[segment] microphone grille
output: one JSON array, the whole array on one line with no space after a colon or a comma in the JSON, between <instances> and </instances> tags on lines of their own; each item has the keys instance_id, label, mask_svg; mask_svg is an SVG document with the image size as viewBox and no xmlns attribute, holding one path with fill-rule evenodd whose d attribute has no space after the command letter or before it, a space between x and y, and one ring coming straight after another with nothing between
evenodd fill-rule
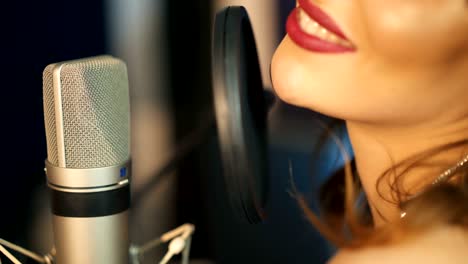
<instances>
[{"instance_id":1,"label":"microphone grille","mask_svg":"<svg viewBox=\"0 0 468 264\"><path fill-rule=\"evenodd\" d=\"M95 168L106 167L120 164L126 161L130 155L130 140L129 95L127 71L125 63L118 59L108 56L100 56L52 64L47 66L43 73L43 94L48 160L54 166L70 168Z\"/></svg>"}]
</instances>

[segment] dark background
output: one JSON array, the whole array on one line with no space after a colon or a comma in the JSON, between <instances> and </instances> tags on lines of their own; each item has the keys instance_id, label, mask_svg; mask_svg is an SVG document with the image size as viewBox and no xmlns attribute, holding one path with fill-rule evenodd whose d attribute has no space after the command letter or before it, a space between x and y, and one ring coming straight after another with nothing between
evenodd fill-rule
<instances>
[{"instance_id":1,"label":"dark background","mask_svg":"<svg viewBox=\"0 0 468 264\"><path fill-rule=\"evenodd\" d=\"M8 1L2 5L4 21L2 27L2 101L0 105L2 116L2 129L3 145L1 155L4 164L3 179L0 189L0 198L2 202L2 208L0 228L0 237L19 243L25 243L27 227L33 211L32 193L37 186L45 184L45 177L43 169L46 156L46 147L42 100L42 72L46 65L60 61L96 55L105 53L107 44L104 35L104 6L102 1L83 0L85 1Z\"/></svg>"}]
</instances>

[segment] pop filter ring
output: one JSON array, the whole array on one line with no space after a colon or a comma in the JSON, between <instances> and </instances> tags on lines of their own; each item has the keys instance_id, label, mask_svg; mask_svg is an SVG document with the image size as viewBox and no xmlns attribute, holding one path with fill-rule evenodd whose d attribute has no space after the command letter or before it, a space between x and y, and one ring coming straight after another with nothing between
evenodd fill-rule
<instances>
[{"instance_id":1,"label":"pop filter ring","mask_svg":"<svg viewBox=\"0 0 468 264\"><path fill-rule=\"evenodd\" d=\"M260 223L265 217L264 208L266 201L268 186L267 129L267 110L264 96L264 92L254 36L248 15L244 7L232 6L224 9L217 14L214 25L213 38L212 62L213 94L218 135L226 189L231 205L240 217L250 223Z\"/></svg>"}]
</instances>

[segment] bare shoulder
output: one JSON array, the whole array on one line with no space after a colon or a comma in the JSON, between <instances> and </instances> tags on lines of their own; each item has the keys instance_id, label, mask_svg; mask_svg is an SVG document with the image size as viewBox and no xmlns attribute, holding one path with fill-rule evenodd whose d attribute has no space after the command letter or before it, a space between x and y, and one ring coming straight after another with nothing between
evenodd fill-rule
<instances>
[{"instance_id":1,"label":"bare shoulder","mask_svg":"<svg viewBox=\"0 0 468 264\"><path fill-rule=\"evenodd\" d=\"M404 264L422 263L429 264L441 263L466 264L468 257L468 233L466 229L451 227L443 227L431 230L400 243L387 246L373 247L356 250L342 250L330 260L329 264L368 264L372 263L391 264L399 263Z\"/></svg>"}]
</instances>

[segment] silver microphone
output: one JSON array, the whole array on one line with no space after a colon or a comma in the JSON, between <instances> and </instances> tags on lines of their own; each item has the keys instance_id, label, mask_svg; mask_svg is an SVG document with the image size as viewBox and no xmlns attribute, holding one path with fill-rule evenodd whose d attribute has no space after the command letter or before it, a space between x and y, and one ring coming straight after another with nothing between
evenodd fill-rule
<instances>
[{"instance_id":1,"label":"silver microphone","mask_svg":"<svg viewBox=\"0 0 468 264\"><path fill-rule=\"evenodd\" d=\"M46 171L48 184L51 194L54 240L56 251L56 263L61 264L127 264L129 260L128 210L130 203L130 121L128 81L126 65L121 60L108 56L100 56L47 65L43 73L43 96L47 150Z\"/></svg>"}]
</instances>

